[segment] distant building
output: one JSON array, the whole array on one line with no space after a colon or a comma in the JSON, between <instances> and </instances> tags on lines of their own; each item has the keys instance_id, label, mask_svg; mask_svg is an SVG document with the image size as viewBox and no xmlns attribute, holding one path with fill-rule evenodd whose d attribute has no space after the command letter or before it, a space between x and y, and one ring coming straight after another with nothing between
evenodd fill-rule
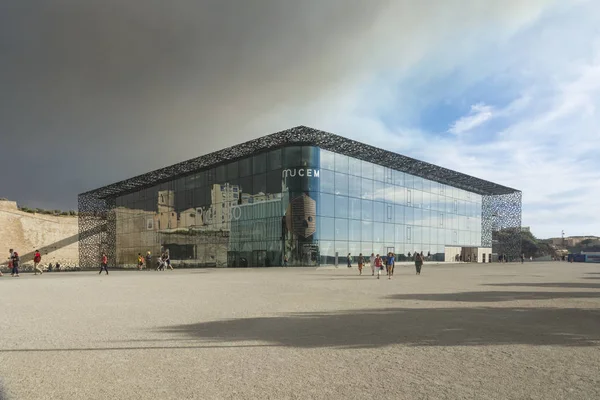
<instances>
[{"instance_id":1,"label":"distant building","mask_svg":"<svg viewBox=\"0 0 600 400\"><path fill-rule=\"evenodd\" d=\"M600 238L596 236L572 236L574 237L556 238L551 238L553 245L558 246L574 247L578 246L585 240L599 240Z\"/></svg>"}]
</instances>

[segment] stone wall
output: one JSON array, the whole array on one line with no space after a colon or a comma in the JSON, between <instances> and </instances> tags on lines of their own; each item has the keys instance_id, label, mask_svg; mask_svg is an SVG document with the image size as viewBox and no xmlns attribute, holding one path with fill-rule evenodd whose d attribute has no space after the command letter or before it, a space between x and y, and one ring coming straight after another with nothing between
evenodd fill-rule
<instances>
[{"instance_id":1,"label":"stone wall","mask_svg":"<svg viewBox=\"0 0 600 400\"><path fill-rule=\"evenodd\" d=\"M63 266L71 266L78 265L78 218L74 216L53 216L44 214L30 213L19 210L16 203L12 201L0 200L0 265L5 269L8 261L9 249L12 248L18 252L21 258L21 263L25 270L27 265L32 264L33 254L37 248L41 251L43 264L60 262Z\"/></svg>"}]
</instances>

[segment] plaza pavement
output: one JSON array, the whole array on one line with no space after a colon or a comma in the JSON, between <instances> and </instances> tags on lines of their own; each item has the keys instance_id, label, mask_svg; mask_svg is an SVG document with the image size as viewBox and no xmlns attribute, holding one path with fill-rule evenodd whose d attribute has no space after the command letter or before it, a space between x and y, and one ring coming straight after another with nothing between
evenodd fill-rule
<instances>
[{"instance_id":1,"label":"plaza pavement","mask_svg":"<svg viewBox=\"0 0 600 400\"><path fill-rule=\"evenodd\" d=\"M415 276L412 267L398 267L393 281L358 275L356 269L281 268L236 270L114 271L107 276L91 272L24 274L19 278L0 277L0 375L5 397L12 399L470 399L600 399L600 264L543 263L424 266L422 276Z\"/></svg>"}]
</instances>

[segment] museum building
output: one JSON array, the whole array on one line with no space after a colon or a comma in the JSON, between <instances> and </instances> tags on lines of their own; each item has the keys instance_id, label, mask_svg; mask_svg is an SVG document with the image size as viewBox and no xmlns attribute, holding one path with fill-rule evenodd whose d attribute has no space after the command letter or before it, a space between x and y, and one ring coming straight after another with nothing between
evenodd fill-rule
<instances>
[{"instance_id":1,"label":"museum building","mask_svg":"<svg viewBox=\"0 0 600 400\"><path fill-rule=\"evenodd\" d=\"M155 257L168 250L172 263L179 266L202 267L243 267L345 265L349 254L354 264L358 255L395 253L398 260L408 259L417 251L430 260L488 262L498 254L513 258L519 257L521 246L521 192L517 190L315 129L299 126L81 194L78 198L79 208L80 262L83 267L97 266L102 253L106 253L111 265L122 267L134 266L140 253L144 255L149 251Z\"/></svg>"}]
</instances>

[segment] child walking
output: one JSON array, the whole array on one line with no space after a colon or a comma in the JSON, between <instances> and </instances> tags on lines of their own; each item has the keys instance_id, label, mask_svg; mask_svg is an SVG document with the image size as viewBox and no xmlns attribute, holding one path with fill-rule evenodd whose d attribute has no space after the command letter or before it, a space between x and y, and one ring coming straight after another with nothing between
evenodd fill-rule
<instances>
[{"instance_id":1,"label":"child walking","mask_svg":"<svg viewBox=\"0 0 600 400\"><path fill-rule=\"evenodd\" d=\"M383 269L382 259L381 258L379 254L377 254L375 260L375 264L377 271L377 279L380 279L381 272Z\"/></svg>"}]
</instances>

